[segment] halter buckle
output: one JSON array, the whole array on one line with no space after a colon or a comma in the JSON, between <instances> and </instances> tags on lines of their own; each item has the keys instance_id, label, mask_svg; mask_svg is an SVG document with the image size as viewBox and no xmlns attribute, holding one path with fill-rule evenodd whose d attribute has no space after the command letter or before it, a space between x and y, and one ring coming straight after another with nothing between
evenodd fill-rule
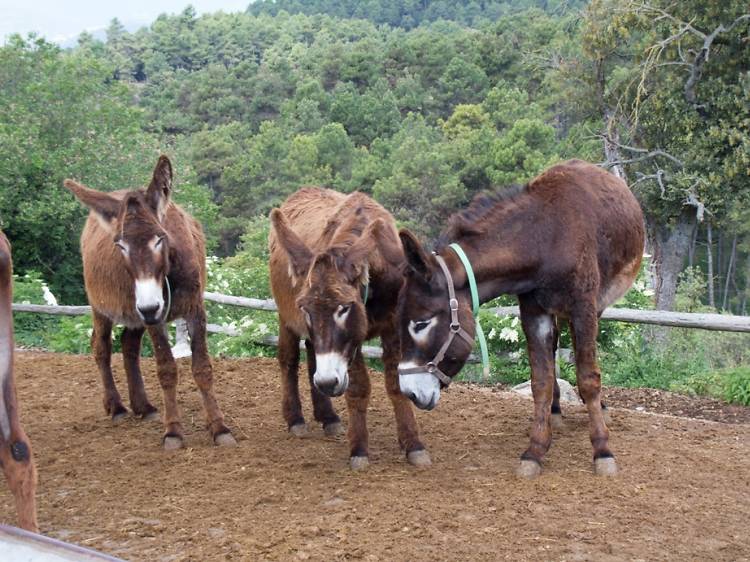
<instances>
[{"instance_id":1,"label":"halter buckle","mask_svg":"<svg viewBox=\"0 0 750 562\"><path fill-rule=\"evenodd\" d=\"M437 365L434 364L436 363L430 362L425 365L425 367L427 372L431 374L435 373L437 369Z\"/></svg>"},{"instance_id":2,"label":"halter buckle","mask_svg":"<svg viewBox=\"0 0 750 562\"><path fill-rule=\"evenodd\" d=\"M459 304L457 299L452 297L449 301L449 306L451 311L456 311L458 310L458 306Z\"/></svg>"},{"instance_id":3,"label":"halter buckle","mask_svg":"<svg viewBox=\"0 0 750 562\"><path fill-rule=\"evenodd\" d=\"M452 322L450 325L450 331L453 333L457 333L459 332L461 328L460 323L457 322L455 323Z\"/></svg>"}]
</instances>

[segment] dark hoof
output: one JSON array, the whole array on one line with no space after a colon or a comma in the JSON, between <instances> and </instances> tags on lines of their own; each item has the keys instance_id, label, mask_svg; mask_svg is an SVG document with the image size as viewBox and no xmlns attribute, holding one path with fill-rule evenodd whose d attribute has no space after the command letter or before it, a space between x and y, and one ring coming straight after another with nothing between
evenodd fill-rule
<instances>
[{"instance_id":1,"label":"dark hoof","mask_svg":"<svg viewBox=\"0 0 750 562\"><path fill-rule=\"evenodd\" d=\"M214 437L214 443L216 446L227 447L233 447L237 445L236 440L230 432L226 432L219 434Z\"/></svg>"},{"instance_id":2,"label":"dark hoof","mask_svg":"<svg viewBox=\"0 0 750 562\"><path fill-rule=\"evenodd\" d=\"M594 460L594 471L597 476L613 476L617 474L618 470L614 457L602 457Z\"/></svg>"},{"instance_id":3,"label":"dark hoof","mask_svg":"<svg viewBox=\"0 0 750 562\"><path fill-rule=\"evenodd\" d=\"M427 450L423 449L420 450L412 451L407 454L407 461L413 466L422 468L431 466L431 459L429 454Z\"/></svg>"},{"instance_id":4,"label":"dark hoof","mask_svg":"<svg viewBox=\"0 0 750 562\"><path fill-rule=\"evenodd\" d=\"M159 422L161 421L161 417L158 411L156 410L143 414L141 419L144 421L155 422Z\"/></svg>"},{"instance_id":5,"label":"dark hoof","mask_svg":"<svg viewBox=\"0 0 750 562\"><path fill-rule=\"evenodd\" d=\"M168 435L163 438L163 447L165 451L171 451L181 449L184 445L183 438L180 436Z\"/></svg>"},{"instance_id":6,"label":"dark hoof","mask_svg":"<svg viewBox=\"0 0 750 562\"><path fill-rule=\"evenodd\" d=\"M123 410L125 411L119 411L113 414L111 420L113 425L119 425L123 422L124 422L127 417L127 410Z\"/></svg>"},{"instance_id":7,"label":"dark hoof","mask_svg":"<svg viewBox=\"0 0 750 562\"><path fill-rule=\"evenodd\" d=\"M516 470L516 475L520 478L529 479L533 479L539 476L542 472L542 468L540 464L534 460L522 459L519 464Z\"/></svg>"},{"instance_id":8,"label":"dark hoof","mask_svg":"<svg viewBox=\"0 0 750 562\"><path fill-rule=\"evenodd\" d=\"M338 421L322 425L324 432L327 437L336 437L342 435L345 431L343 426L341 422Z\"/></svg>"},{"instance_id":9,"label":"dark hoof","mask_svg":"<svg viewBox=\"0 0 750 562\"><path fill-rule=\"evenodd\" d=\"M367 469L369 465L369 458L366 456L351 456L350 459L350 466L352 470L358 471Z\"/></svg>"},{"instance_id":10,"label":"dark hoof","mask_svg":"<svg viewBox=\"0 0 750 562\"><path fill-rule=\"evenodd\" d=\"M304 438L309 436L310 432L308 427L306 423L298 423L289 427L289 433L294 436L300 438Z\"/></svg>"}]
</instances>

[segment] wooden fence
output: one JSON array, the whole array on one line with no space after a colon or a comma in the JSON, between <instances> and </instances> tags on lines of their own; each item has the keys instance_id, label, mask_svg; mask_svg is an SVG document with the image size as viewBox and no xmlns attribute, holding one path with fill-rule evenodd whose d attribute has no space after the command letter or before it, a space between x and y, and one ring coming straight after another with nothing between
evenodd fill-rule
<instances>
[{"instance_id":1,"label":"wooden fence","mask_svg":"<svg viewBox=\"0 0 750 562\"><path fill-rule=\"evenodd\" d=\"M620 308L607 308L602 315L601 320L707 330L750 333L750 316L742 316L702 313L688 313ZM212 292L204 292L205 301L263 311L277 311L275 301L226 295ZM91 310L89 306L56 306L14 303L11 308L16 312L77 316L90 314ZM234 336L240 335L240 331L229 327L208 323L207 327L208 333L218 333ZM486 309L500 316L519 316L519 311L517 306ZM382 354L381 348L372 346L363 346L363 353L366 357L379 358ZM260 343L271 346L279 345L277 336L266 336Z\"/></svg>"}]
</instances>

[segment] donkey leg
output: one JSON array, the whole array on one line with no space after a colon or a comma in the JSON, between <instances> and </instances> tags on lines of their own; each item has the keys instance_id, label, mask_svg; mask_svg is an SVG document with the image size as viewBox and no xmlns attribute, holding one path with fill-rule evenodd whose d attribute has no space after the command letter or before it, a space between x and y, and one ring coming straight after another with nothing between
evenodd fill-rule
<instances>
[{"instance_id":1,"label":"donkey leg","mask_svg":"<svg viewBox=\"0 0 750 562\"><path fill-rule=\"evenodd\" d=\"M522 455L517 474L522 477L532 478L540 475L542 461L551 444L551 433L550 426L551 408L554 396L555 376L553 348L553 342L555 330L555 317L547 313L530 297L519 297L522 325L526 336L529 359L531 367L531 382L534 405L534 417L530 433L530 445Z\"/></svg>"},{"instance_id":2,"label":"donkey leg","mask_svg":"<svg viewBox=\"0 0 750 562\"><path fill-rule=\"evenodd\" d=\"M560 332L557 317L554 321L555 330L553 338L553 360L555 363L555 375L553 395L553 399L551 409L551 427L554 429L561 429L563 426L563 422L562 413L560 405L560 390L557 378L557 367L556 363L557 359L557 351L559 343L559 336Z\"/></svg>"},{"instance_id":3,"label":"donkey leg","mask_svg":"<svg viewBox=\"0 0 750 562\"><path fill-rule=\"evenodd\" d=\"M164 418L165 432L163 436L163 445L166 450L180 449L183 445L183 429L181 424L176 391L178 376L177 366L171 352L166 325L148 326L148 331L152 341L157 368L157 373L163 394L164 406Z\"/></svg>"},{"instance_id":4,"label":"donkey leg","mask_svg":"<svg viewBox=\"0 0 750 562\"><path fill-rule=\"evenodd\" d=\"M127 415L127 410L124 406L113 377L111 366L112 342L111 338L112 330L112 323L110 319L93 309L93 330L91 338L91 344L95 360L101 376L104 389L103 402L105 412L110 415L114 424L119 422Z\"/></svg>"},{"instance_id":5,"label":"donkey leg","mask_svg":"<svg viewBox=\"0 0 750 562\"><path fill-rule=\"evenodd\" d=\"M580 395L588 410L590 426L590 437L593 448L595 473L599 475L613 475L618 471L614 457L609 448L608 440L609 434L605 421L601 401L601 376L596 357L596 337L598 329L598 319L595 306L589 306L577 311L571 320L571 326L575 336L575 350L577 381Z\"/></svg>"},{"instance_id":6,"label":"donkey leg","mask_svg":"<svg viewBox=\"0 0 750 562\"><path fill-rule=\"evenodd\" d=\"M202 307L190 317L186 318L187 326L191 341L192 360L191 364L193 377L201 393L203 403L207 417L209 429L215 445L222 446L236 446L236 441L232 435L230 430L224 423L223 414L218 405L213 389L213 373L212 366L208 352L206 337L206 320L205 311Z\"/></svg>"},{"instance_id":7,"label":"donkey leg","mask_svg":"<svg viewBox=\"0 0 750 562\"><path fill-rule=\"evenodd\" d=\"M0 463L2 467L10 489L14 497L18 516L19 526L33 532L38 532L38 528L35 495L37 480L37 474L29 441L22 429L17 418L17 413L14 408L10 415L16 418L11 420L11 431L7 440L0 438ZM6 388L2 390L7 392L10 388L6 383ZM15 396L13 396L13 403L15 406ZM9 402L6 395L6 406Z\"/></svg>"},{"instance_id":8,"label":"donkey leg","mask_svg":"<svg viewBox=\"0 0 750 562\"><path fill-rule=\"evenodd\" d=\"M419 437L419 431L411 401L401 393L399 384L397 368L400 357L400 342L397 329L394 327L386 333L380 334L383 348L384 380L387 394L392 403L396 419L398 440L401 447L406 453L408 462L415 466L422 467L431 466L430 456Z\"/></svg>"},{"instance_id":9,"label":"donkey leg","mask_svg":"<svg viewBox=\"0 0 750 562\"><path fill-rule=\"evenodd\" d=\"M338 416L335 411L332 404L331 398L318 390L313 381L314 374L316 370L315 350L310 340L306 338L305 342L307 361L307 367L315 420L322 424L325 434L330 437L334 437L343 433L343 427Z\"/></svg>"},{"instance_id":10,"label":"donkey leg","mask_svg":"<svg viewBox=\"0 0 750 562\"><path fill-rule=\"evenodd\" d=\"M346 398L349 416L348 436L350 448L350 467L355 470L365 469L369 464L368 433L366 421L366 414L370 396L370 382L369 377L361 350L357 349L355 358L349 368L350 381L346 393Z\"/></svg>"},{"instance_id":11,"label":"donkey leg","mask_svg":"<svg viewBox=\"0 0 750 562\"><path fill-rule=\"evenodd\" d=\"M136 414L141 416L145 419L152 420L158 420L158 411L149 401L146 393L140 368L140 353L142 336L144 332L144 328L125 328L122 333L121 340L124 367L127 377L130 403L132 411Z\"/></svg>"},{"instance_id":12,"label":"donkey leg","mask_svg":"<svg viewBox=\"0 0 750 562\"><path fill-rule=\"evenodd\" d=\"M277 358L281 371L282 393L282 414L287 424L288 430L292 435L299 437L306 437L309 432L303 416L298 385L298 376L300 352L299 347L299 337L284 325L283 321L279 320L279 344L277 352Z\"/></svg>"}]
</instances>

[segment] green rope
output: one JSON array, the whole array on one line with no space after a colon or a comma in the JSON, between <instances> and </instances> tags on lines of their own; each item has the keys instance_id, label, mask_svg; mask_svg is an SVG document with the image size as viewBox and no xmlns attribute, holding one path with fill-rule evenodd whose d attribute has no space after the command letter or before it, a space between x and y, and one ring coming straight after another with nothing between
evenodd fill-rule
<instances>
[{"instance_id":1,"label":"green rope","mask_svg":"<svg viewBox=\"0 0 750 562\"><path fill-rule=\"evenodd\" d=\"M448 246L456 253L463 265L466 271L472 300L472 311L476 321L476 329L477 339L479 340L482 364L483 368L483 380L489 376L489 355L485 336L479 320L479 299L477 286L473 270L467 256L461 247L458 243L453 243Z\"/></svg>"}]
</instances>

